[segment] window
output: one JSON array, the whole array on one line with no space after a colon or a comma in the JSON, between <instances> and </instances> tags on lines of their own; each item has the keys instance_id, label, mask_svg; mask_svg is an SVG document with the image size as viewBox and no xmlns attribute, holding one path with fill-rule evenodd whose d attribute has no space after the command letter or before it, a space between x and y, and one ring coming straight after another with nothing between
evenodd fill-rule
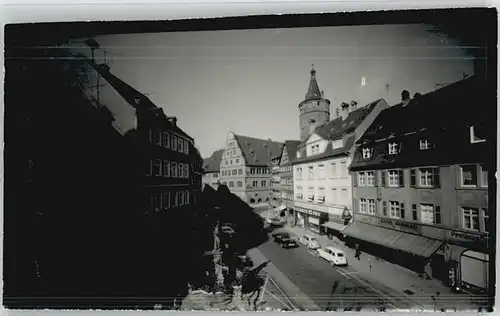
<instances>
[{"instance_id":1,"label":"window","mask_svg":"<svg viewBox=\"0 0 500 316\"><path fill-rule=\"evenodd\" d=\"M189 191L185 191L184 196L185 200L184 198L184 202L186 205L190 204L190 200L189 195L190 197Z\"/></svg>"},{"instance_id":2,"label":"window","mask_svg":"<svg viewBox=\"0 0 500 316\"><path fill-rule=\"evenodd\" d=\"M235 176L233 175L237 175L237 170L235 169L232 170L232 175Z\"/></svg>"},{"instance_id":3,"label":"window","mask_svg":"<svg viewBox=\"0 0 500 316\"><path fill-rule=\"evenodd\" d=\"M483 187L487 187L488 185L488 172L484 165L480 164L482 165L479 165L481 177L481 186Z\"/></svg>"},{"instance_id":4,"label":"window","mask_svg":"<svg viewBox=\"0 0 500 316\"><path fill-rule=\"evenodd\" d=\"M348 173L347 168L347 163L348 162L344 161L342 162L341 163L341 175L342 177L346 177Z\"/></svg>"},{"instance_id":5,"label":"window","mask_svg":"<svg viewBox=\"0 0 500 316\"><path fill-rule=\"evenodd\" d=\"M332 194L331 192L332 197L332 201L334 204L337 200L337 190L336 188L332 188Z\"/></svg>"},{"instance_id":6,"label":"window","mask_svg":"<svg viewBox=\"0 0 500 316\"><path fill-rule=\"evenodd\" d=\"M214 174L213 175L214 178L218 178L220 176L216 173Z\"/></svg>"},{"instance_id":7,"label":"window","mask_svg":"<svg viewBox=\"0 0 500 316\"><path fill-rule=\"evenodd\" d=\"M174 195L173 205L174 207L178 206L179 202L178 204L178 192L175 192Z\"/></svg>"},{"instance_id":8,"label":"window","mask_svg":"<svg viewBox=\"0 0 500 316\"><path fill-rule=\"evenodd\" d=\"M325 188L321 187L319 188L318 201L318 202L323 203L325 202L325 196L324 189Z\"/></svg>"},{"instance_id":9,"label":"window","mask_svg":"<svg viewBox=\"0 0 500 316\"><path fill-rule=\"evenodd\" d=\"M489 226L489 218L488 209L484 209L482 210L483 212L483 231L488 231L489 227L488 224Z\"/></svg>"},{"instance_id":10,"label":"window","mask_svg":"<svg viewBox=\"0 0 500 316\"><path fill-rule=\"evenodd\" d=\"M389 155L394 155L398 153L398 144L396 143L389 143L388 146L388 151Z\"/></svg>"},{"instance_id":11,"label":"window","mask_svg":"<svg viewBox=\"0 0 500 316\"><path fill-rule=\"evenodd\" d=\"M234 182L233 181L229 181L229 187L232 188L234 187Z\"/></svg>"},{"instance_id":12,"label":"window","mask_svg":"<svg viewBox=\"0 0 500 316\"><path fill-rule=\"evenodd\" d=\"M168 192L166 192L162 194L162 207L163 209L167 209L170 208L170 193Z\"/></svg>"},{"instance_id":13,"label":"window","mask_svg":"<svg viewBox=\"0 0 500 316\"><path fill-rule=\"evenodd\" d=\"M161 194L159 193L155 193L153 199L153 211L158 212L162 207Z\"/></svg>"},{"instance_id":14,"label":"window","mask_svg":"<svg viewBox=\"0 0 500 316\"><path fill-rule=\"evenodd\" d=\"M189 178L189 169L190 165L189 164L185 164L184 166L185 170L184 172L185 178Z\"/></svg>"},{"instance_id":15,"label":"window","mask_svg":"<svg viewBox=\"0 0 500 316\"><path fill-rule=\"evenodd\" d=\"M161 132L162 134L161 130L155 130L154 135L154 142L156 145L160 145L160 146L162 145Z\"/></svg>"},{"instance_id":16,"label":"window","mask_svg":"<svg viewBox=\"0 0 500 316\"><path fill-rule=\"evenodd\" d=\"M461 171L462 186L477 186L477 172L476 165L462 165L461 167L460 165Z\"/></svg>"},{"instance_id":17,"label":"window","mask_svg":"<svg viewBox=\"0 0 500 316\"><path fill-rule=\"evenodd\" d=\"M184 152L184 140L183 140L179 138L178 141L178 151L182 153Z\"/></svg>"},{"instance_id":18,"label":"window","mask_svg":"<svg viewBox=\"0 0 500 316\"><path fill-rule=\"evenodd\" d=\"M157 176L162 176L162 160L160 159L156 159L155 158L153 167L154 175Z\"/></svg>"},{"instance_id":19,"label":"window","mask_svg":"<svg viewBox=\"0 0 500 316\"><path fill-rule=\"evenodd\" d=\"M324 179L325 177L325 171L324 166L325 165L321 164L319 165L318 166L318 178L320 179Z\"/></svg>"},{"instance_id":20,"label":"window","mask_svg":"<svg viewBox=\"0 0 500 316\"><path fill-rule=\"evenodd\" d=\"M189 154L189 143L188 141L184 141L184 152L185 154Z\"/></svg>"},{"instance_id":21,"label":"window","mask_svg":"<svg viewBox=\"0 0 500 316\"><path fill-rule=\"evenodd\" d=\"M163 163L163 176L166 177L170 177L170 162L166 160L164 160Z\"/></svg>"},{"instance_id":22,"label":"window","mask_svg":"<svg viewBox=\"0 0 500 316\"><path fill-rule=\"evenodd\" d=\"M171 149L173 150L177 150L177 137L173 135L172 136L171 145Z\"/></svg>"},{"instance_id":23,"label":"window","mask_svg":"<svg viewBox=\"0 0 500 316\"><path fill-rule=\"evenodd\" d=\"M308 169L308 179L314 179L314 168L313 166L309 166Z\"/></svg>"},{"instance_id":24,"label":"window","mask_svg":"<svg viewBox=\"0 0 500 316\"><path fill-rule=\"evenodd\" d=\"M415 221L417 221L417 206L416 204L412 204L412 219Z\"/></svg>"},{"instance_id":25,"label":"window","mask_svg":"<svg viewBox=\"0 0 500 316\"><path fill-rule=\"evenodd\" d=\"M430 142L426 139L422 139L419 141L420 149L421 150L427 150L431 148L431 146Z\"/></svg>"},{"instance_id":26,"label":"window","mask_svg":"<svg viewBox=\"0 0 500 316\"><path fill-rule=\"evenodd\" d=\"M368 148L363 148L362 151L362 155L363 159L367 159L371 158L371 150Z\"/></svg>"},{"instance_id":27,"label":"window","mask_svg":"<svg viewBox=\"0 0 500 316\"><path fill-rule=\"evenodd\" d=\"M366 172L366 185L369 186L374 186L375 182L374 184L374 172L372 171L368 171L370 172Z\"/></svg>"},{"instance_id":28,"label":"window","mask_svg":"<svg viewBox=\"0 0 500 316\"><path fill-rule=\"evenodd\" d=\"M376 212L376 208L375 199L368 199L368 213L374 215Z\"/></svg>"},{"instance_id":29,"label":"window","mask_svg":"<svg viewBox=\"0 0 500 316\"><path fill-rule=\"evenodd\" d=\"M267 186L267 182L268 181L265 180L261 181L261 185L262 187L266 187Z\"/></svg>"},{"instance_id":30,"label":"window","mask_svg":"<svg viewBox=\"0 0 500 316\"><path fill-rule=\"evenodd\" d=\"M420 179L419 183L421 187L438 187L439 185L439 168L420 168L419 171Z\"/></svg>"},{"instance_id":31,"label":"window","mask_svg":"<svg viewBox=\"0 0 500 316\"><path fill-rule=\"evenodd\" d=\"M477 143L484 142L486 141L486 137L485 137L483 128L474 126L470 126L470 142L473 143Z\"/></svg>"},{"instance_id":32,"label":"window","mask_svg":"<svg viewBox=\"0 0 500 316\"><path fill-rule=\"evenodd\" d=\"M169 148L170 146L170 134L166 132L164 132L163 135L163 145L165 148Z\"/></svg>"},{"instance_id":33,"label":"window","mask_svg":"<svg viewBox=\"0 0 500 316\"><path fill-rule=\"evenodd\" d=\"M343 144L343 140L342 139L338 139L333 141L332 142L332 149L336 149L340 148L344 146Z\"/></svg>"},{"instance_id":34,"label":"window","mask_svg":"<svg viewBox=\"0 0 500 316\"><path fill-rule=\"evenodd\" d=\"M242 181L237 181L237 187L241 188L242 186Z\"/></svg>"},{"instance_id":35,"label":"window","mask_svg":"<svg viewBox=\"0 0 500 316\"><path fill-rule=\"evenodd\" d=\"M359 208L360 213L367 213L368 208L367 203L367 199L365 198L360 198L359 200L359 204L360 210Z\"/></svg>"},{"instance_id":36,"label":"window","mask_svg":"<svg viewBox=\"0 0 500 316\"><path fill-rule=\"evenodd\" d=\"M177 163L175 162L171 162L171 177L173 178L177 178Z\"/></svg>"},{"instance_id":37,"label":"window","mask_svg":"<svg viewBox=\"0 0 500 316\"><path fill-rule=\"evenodd\" d=\"M399 174L400 174L398 170L389 170L388 173L389 182L389 186L394 187L395 187L399 186L400 182L399 181Z\"/></svg>"},{"instance_id":38,"label":"window","mask_svg":"<svg viewBox=\"0 0 500 316\"><path fill-rule=\"evenodd\" d=\"M358 175L358 185L361 186L365 186L366 184L366 173L364 172L359 172Z\"/></svg>"},{"instance_id":39,"label":"window","mask_svg":"<svg viewBox=\"0 0 500 316\"><path fill-rule=\"evenodd\" d=\"M404 215L404 204L397 201L389 201L389 216L393 218L404 218L403 213Z\"/></svg>"},{"instance_id":40,"label":"window","mask_svg":"<svg viewBox=\"0 0 500 316\"><path fill-rule=\"evenodd\" d=\"M184 169L183 167L183 163L178 163L178 178L184 178L184 174L183 173Z\"/></svg>"},{"instance_id":41,"label":"window","mask_svg":"<svg viewBox=\"0 0 500 316\"><path fill-rule=\"evenodd\" d=\"M252 185L254 188L258 186L258 181L254 181L253 180Z\"/></svg>"},{"instance_id":42,"label":"window","mask_svg":"<svg viewBox=\"0 0 500 316\"><path fill-rule=\"evenodd\" d=\"M319 144L315 144L317 145L312 145L311 148L311 154L314 155L319 153Z\"/></svg>"},{"instance_id":43,"label":"window","mask_svg":"<svg viewBox=\"0 0 500 316\"><path fill-rule=\"evenodd\" d=\"M471 230L475 230L478 231L479 229L479 212L477 208L466 207L462 207L463 221L463 228Z\"/></svg>"},{"instance_id":44,"label":"window","mask_svg":"<svg viewBox=\"0 0 500 316\"><path fill-rule=\"evenodd\" d=\"M184 192L182 191L180 192L179 193L178 199L179 201L179 205L182 205L180 206L184 205Z\"/></svg>"},{"instance_id":45,"label":"window","mask_svg":"<svg viewBox=\"0 0 500 316\"><path fill-rule=\"evenodd\" d=\"M334 178L336 177L337 171L337 167L336 163L331 163L331 177Z\"/></svg>"},{"instance_id":46,"label":"window","mask_svg":"<svg viewBox=\"0 0 500 316\"><path fill-rule=\"evenodd\" d=\"M427 224L434 224L435 222L434 209L433 205L426 204L422 204L420 205L421 215L421 222Z\"/></svg>"}]
</instances>

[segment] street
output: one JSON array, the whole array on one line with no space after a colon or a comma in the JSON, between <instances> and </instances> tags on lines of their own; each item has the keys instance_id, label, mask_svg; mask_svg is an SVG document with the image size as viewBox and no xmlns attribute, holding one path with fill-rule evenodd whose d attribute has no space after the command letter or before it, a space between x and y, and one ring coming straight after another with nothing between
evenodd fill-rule
<instances>
[{"instance_id":1,"label":"street","mask_svg":"<svg viewBox=\"0 0 500 316\"><path fill-rule=\"evenodd\" d=\"M316 257L303 246L292 249L284 249L271 240L259 246L259 249L269 260L313 301L323 310L348 310L367 309L374 310L415 308L412 303L397 297L393 297L388 289L379 284L375 285L368 283L362 279L358 272L350 267L331 267L329 263ZM289 297L292 302L295 297Z\"/></svg>"}]
</instances>

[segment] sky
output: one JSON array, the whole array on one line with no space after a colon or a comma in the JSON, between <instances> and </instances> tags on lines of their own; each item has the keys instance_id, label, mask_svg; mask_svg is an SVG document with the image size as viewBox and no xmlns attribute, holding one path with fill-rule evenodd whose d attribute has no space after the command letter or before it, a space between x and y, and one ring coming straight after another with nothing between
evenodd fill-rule
<instances>
[{"instance_id":1,"label":"sky","mask_svg":"<svg viewBox=\"0 0 500 316\"><path fill-rule=\"evenodd\" d=\"M217 149L223 148L229 132L254 137L281 141L299 138L298 104L303 101L308 88L311 68L314 63L318 85L331 102L331 119L342 101L357 100L360 107L382 97L391 105L399 103L402 89L423 94L463 78L463 74L473 74L473 61L458 44L446 36L429 32L430 26L420 25L371 25L361 26L270 29L113 35L97 37L102 51L95 52L100 59L104 50L112 72L133 87L146 94L170 116L176 116L180 127L193 137L203 157L208 157Z\"/></svg>"}]
</instances>

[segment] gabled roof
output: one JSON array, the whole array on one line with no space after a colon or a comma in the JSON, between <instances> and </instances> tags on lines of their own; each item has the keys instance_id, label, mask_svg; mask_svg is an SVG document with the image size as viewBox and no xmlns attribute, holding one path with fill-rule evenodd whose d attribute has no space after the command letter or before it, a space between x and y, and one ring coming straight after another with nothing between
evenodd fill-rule
<instances>
[{"instance_id":1,"label":"gabled roof","mask_svg":"<svg viewBox=\"0 0 500 316\"><path fill-rule=\"evenodd\" d=\"M334 149L331 142L329 142L324 152L320 154L311 156L305 156L305 148L300 149L302 157L300 158L296 158L293 162L294 164L297 163L309 162L316 161L331 157L343 155L348 155L354 144L355 138L355 134L351 134L345 141L343 147Z\"/></svg>"},{"instance_id":2,"label":"gabled roof","mask_svg":"<svg viewBox=\"0 0 500 316\"><path fill-rule=\"evenodd\" d=\"M357 143L369 142L378 139L384 139L392 135L393 136L401 135L426 129L450 127L454 125L472 123L486 119L484 107L484 89L485 83L481 81L479 77L473 76L413 99L405 106L401 103L383 110L377 117Z\"/></svg>"},{"instance_id":3,"label":"gabled roof","mask_svg":"<svg viewBox=\"0 0 500 316\"><path fill-rule=\"evenodd\" d=\"M107 81L116 92L130 105L138 110L149 110L158 111L158 113L164 120L169 129L192 140L193 138L181 129L180 127L168 120L162 108L156 106L148 97L131 86L110 72L110 68L106 65L99 65L80 54L80 59L90 65L103 79Z\"/></svg>"},{"instance_id":4,"label":"gabled roof","mask_svg":"<svg viewBox=\"0 0 500 316\"><path fill-rule=\"evenodd\" d=\"M234 134L235 140L237 141L247 165L262 166L267 166L270 162L271 159L281 153L283 143L277 142L270 140L261 139Z\"/></svg>"},{"instance_id":5,"label":"gabled roof","mask_svg":"<svg viewBox=\"0 0 500 316\"><path fill-rule=\"evenodd\" d=\"M224 149L220 149L215 151L214 151L210 157L208 158L203 159L203 171L206 172L220 172L220 165L224 151Z\"/></svg>"},{"instance_id":6,"label":"gabled roof","mask_svg":"<svg viewBox=\"0 0 500 316\"><path fill-rule=\"evenodd\" d=\"M350 113L344 121L341 116L334 119L322 125L317 127L314 132L322 138L326 140L334 140L340 138L345 134L351 132L357 128L362 122L371 112L379 102L383 101L383 99L379 99L365 106L355 110ZM306 139L298 146L301 147L306 145L308 139Z\"/></svg>"},{"instance_id":7,"label":"gabled roof","mask_svg":"<svg viewBox=\"0 0 500 316\"><path fill-rule=\"evenodd\" d=\"M296 155L298 146L300 145L301 141L295 140L289 140L285 141L285 147L288 157L289 160L292 161L296 159Z\"/></svg>"}]
</instances>

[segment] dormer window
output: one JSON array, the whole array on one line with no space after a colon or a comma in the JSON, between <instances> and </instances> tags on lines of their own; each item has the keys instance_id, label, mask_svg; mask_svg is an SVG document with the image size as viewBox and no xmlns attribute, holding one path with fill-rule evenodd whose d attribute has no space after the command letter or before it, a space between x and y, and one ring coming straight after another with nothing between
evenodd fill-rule
<instances>
[{"instance_id":1,"label":"dormer window","mask_svg":"<svg viewBox=\"0 0 500 316\"><path fill-rule=\"evenodd\" d=\"M426 139L422 139L419 141L420 149L421 150L427 150L431 148L431 143Z\"/></svg>"},{"instance_id":2,"label":"dormer window","mask_svg":"<svg viewBox=\"0 0 500 316\"><path fill-rule=\"evenodd\" d=\"M332 148L335 149L342 148L343 146L343 139L338 139L333 141L332 142Z\"/></svg>"},{"instance_id":3,"label":"dormer window","mask_svg":"<svg viewBox=\"0 0 500 316\"><path fill-rule=\"evenodd\" d=\"M362 155L363 159L367 159L371 158L371 152L370 148L363 148L362 151Z\"/></svg>"},{"instance_id":4,"label":"dormer window","mask_svg":"<svg viewBox=\"0 0 500 316\"><path fill-rule=\"evenodd\" d=\"M300 151L297 151L297 158L301 158L301 156Z\"/></svg>"},{"instance_id":5,"label":"dormer window","mask_svg":"<svg viewBox=\"0 0 500 316\"><path fill-rule=\"evenodd\" d=\"M312 145L311 148L311 154L314 155L319 153L319 144L315 144L317 145Z\"/></svg>"},{"instance_id":6,"label":"dormer window","mask_svg":"<svg viewBox=\"0 0 500 316\"><path fill-rule=\"evenodd\" d=\"M388 151L389 155L394 155L398 153L398 144L394 142L393 143L389 143L388 146Z\"/></svg>"},{"instance_id":7,"label":"dormer window","mask_svg":"<svg viewBox=\"0 0 500 316\"><path fill-rule=\"evenodd\" d=\"M470 142L472 143L476 143L485 142L486 140L486 135L484 135L484 132L482 128L475 126L470 126Z\"/></svg>"}]
</instances>

